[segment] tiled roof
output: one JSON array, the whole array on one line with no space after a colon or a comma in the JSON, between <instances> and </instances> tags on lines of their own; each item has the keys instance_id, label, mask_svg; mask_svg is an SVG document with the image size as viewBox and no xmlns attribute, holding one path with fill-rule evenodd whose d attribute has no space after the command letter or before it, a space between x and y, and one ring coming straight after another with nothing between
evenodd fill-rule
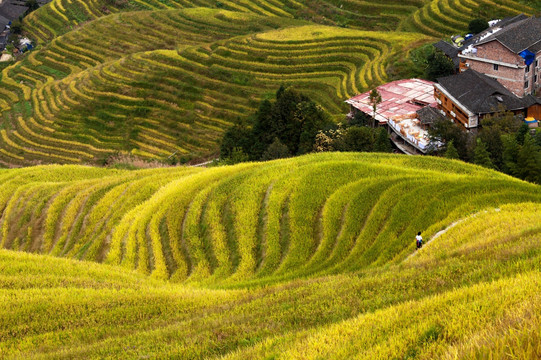
<instances>
[{"instance_id":1,"label":"tiled roof","mask_svg":"<svg viewBox=\"0 0 541 360\"><path fill-rule=\"evenodd\" d=\"M10 20L1 15L0 16L0 31L4 29L6 25L8 25L10 21Z\"/></svg>"},{"instance_id":2,"label":"tiled roof","mask_svg":"<svg viewBox=\"0 0 541 360\"><path fill-rule=\"evenodd\" d=\"M13 20L17 19L25 13L28 8L29 7L19 5L18 3L15 3L9 0L4 0L0 5L0 15L6 18L6 19Z\"/></svg>"},{"instance_id":3,"label":"tiled roof","mask_svg":"<svg viewBox=\"0 0 541 360\"><path fill-rule=\"evenodd\" d=\"M474 70L469 69L459 74L441 78L438 79L438 83L442 87L459 102L473 113L481 114L494 112L498 109L499 105L503 105L507 110L518 110L527 107L525 100L518 97L508 90L496 80Z\"/></svg>"},{"instance_id":4,"label":"tiled roof","mask_svg":"<svg viewBox=\"0 0 541 360\"><path fill-rule=\"evenodd\" d=\"M443 118L442 114L440 113L438 109L435 108L430 106L427 106L417 111L417 115L421 123L425 125L432 124L436 121Z\"/></svg>"},{"instance_id":5,"label":"tiled roof","mask_svg":"<svg viewBox=\"0 0 541 360\"><path fill-rule=\"evenodd\" d=\"M446 41L440 40L440 41L432 45L436 48L440 50L446 55L452 59L455 66L456 67L458 68L459 64L459 59L458 57L459 49Z\"/></svg>"},{"instance_id":6,"label":"tiled roof","mask_svg":"<svg viewBox=\"0 0 541 360\"><path fill-rule=\"evenodd\" d=\"M463 43L463 47L458 50L462 50L466 48L470 45L475 44L481 41L480 39L486 36L487 33L494 30L494 28L503 28L509 25L529 18L526 14L522 14L512 17L508 17L503 19L497 23L492 27L480 33L475 35L471 38L467 40Z\"/></svg>"},{"instance_id":7,"label":"tiled roof","mask_svg":"<svg viewBox=\"0 0 541 360\"><path fill-rule=\"evenodd\" d=\"M541 42L541 18L537 17L531 17L510 24L486 38L478 42L477 46L494 40L498 41L513 52L517 54L524 50L532 48L537 48Z\"/></svg>"}]
</instances>

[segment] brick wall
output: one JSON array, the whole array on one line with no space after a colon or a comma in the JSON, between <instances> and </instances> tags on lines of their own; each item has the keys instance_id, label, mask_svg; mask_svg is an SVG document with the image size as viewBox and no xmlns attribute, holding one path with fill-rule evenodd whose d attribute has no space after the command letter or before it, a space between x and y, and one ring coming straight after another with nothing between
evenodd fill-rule
<instances>
[{"instance_id":1,"label":"brick wall","mask_svg":"<svg viewBox=\"0 0 541 360\"><path fill-rule=\"evenodd\" d=\"M491 42L477 46L477 52L476 57L521 66L518 69L500 64L494 64L468 59L465 61L469 68L493 77L509 90L515 94L521 97L536 91L541 84L541 51L536 54L536 59L539 59L539 67L535 69L535 61L530 67L529 73L524 67L524 59L512 52L497 41L491 41ZM527 88L525 86L528 81Z\"/></svg>"},{"instance_id":2,"label":"brick wall","mask_svg":"<svg viewBox=\"0 0 541 360\"><path fill-rule=\"evenodd\" d=\"M508 49L497 41L491 41L491 42L477 46L477 57L499 61L515 65L523 65L523 60L519 55L515 54Z\"/></svg>"}]
</instances>

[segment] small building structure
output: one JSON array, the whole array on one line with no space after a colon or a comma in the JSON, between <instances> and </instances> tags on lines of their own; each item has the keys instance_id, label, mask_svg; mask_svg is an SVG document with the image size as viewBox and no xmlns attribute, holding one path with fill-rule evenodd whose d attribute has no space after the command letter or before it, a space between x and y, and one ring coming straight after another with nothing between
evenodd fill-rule
<instances>
[{"instance_id":1,"label":"small building structure","mask_svg":"<svg viewBox=\"0 0 541 360\"><path fill-rule=\"evenodd\" d=\"M539 73L541 69L541 21L541 17L528 17L524 15L503 20L473 38L462 47L458 57L460 61L460 70L473 69L495 79L517 96L523 97L529 94L534 94L541 89L541 77Z\"/></svg>"},{"instance_id":2,"label":"small building structure","mask_svg":"<svg viewBox=\"0 0 541 360\"><path fill-rule=\"evenodd\" d=\"M346 101L350 106L350 117L360 111L376 119L376 126L385 126L392 134L391 138L397 147L407 154L427 153L429 146L428 127L430 123L434 119L433 115L423 112L425 123L421 120L418 111L426 107L437 107L434 95L434 83L426 80L416 79L409 79L391 82L380 86L377 89L381 96L382 100L377 106L375 116L369 98L370 92L358 95Z\"/></svg>"},{"instance_id":3,"label":"small building structure","mask_svg":"<svg viewBox=\"0 0 541 360\"><path fill-rule=\"evenodd\" d=\"M444 111L447 116L466 129L478 128L481 119L490 114L498 112L502 107L518 115L525 115L525 112L531 104L535 97L520 98L508 90L504 86L494 79L474 70L469 69L459 74L440 78L434 86L434 96L440 108Z\"/></svg>"}]
</instances>

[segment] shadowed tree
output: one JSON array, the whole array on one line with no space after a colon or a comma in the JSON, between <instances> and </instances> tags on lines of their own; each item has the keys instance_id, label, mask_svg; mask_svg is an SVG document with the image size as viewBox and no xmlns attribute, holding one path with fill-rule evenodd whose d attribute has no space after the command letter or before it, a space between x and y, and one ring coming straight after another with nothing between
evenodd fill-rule
<instances>
[{"instance_id":1,"label":"shadowed tree","mask_svg":"<svg viewBox=\"0 0 541 360\"><path fill-rule=\"evenodd\" d=\"M453 61L439 50L435 50L432 54L428 56L427 61L428 65L426 69L425 76L428 80L436 82L437 78L452 75L455 73L455 67Z\"/></svg>"},{"instance_id":2,"label":"shadowed tree","mask_svg":"<svg viewBox=\"0 0 541 360\"><path fill-rule=\"evenodd\" d=\"M286 145L285 145L276 137L273 142L262 155L261 160L265 161L289 157L291 156L291 154L288 149Z\"/></svg>"},{"instance_id":3,"label":"shadowed tree","mask_svg":"<svg viewBox=\"0 0 541 360\"><path fill-rule=\"evenodd\" d=\"M517 176L517 164L518 158L519 146L514 135L505 135L502 140L503 142L502 167L502 171L508 175Z\"/></svg>"},{"instance_id":4,"label":"shadowed tree","mask_svg":"<svg viewBox=\"0 0 541 360\"><path fill-rule=\"evenodd\" d=\"M494 167L492 162L490 158L490 154L487 149L485 145L479 137L476 142L476 145L474 151L474 156L473 163L488 168L492 168Z\"/></svg>"},{"instance_id":5,"label":"shadowed tree","mask_svg":"<svg viewBox=\"0 0 541 360\"><path fill-rule=\"evenodd\" d=\"M392 146L386 130L384 128L380 127L381 128L377 129L377 133L374 145L374 149L372 149L376 152L392 152Z\"/></svg>"},{"instance_id":6,"label":"shadowed tree","mask_svg":"<svg viewBox=\"0 0 541 360\"><path fill-rule=\"evenodd\" d=\"M541 153L539 149L535 144L529 133L527 133L524 138L524 142L519 151L518 150L517 163L517 174L519 178L530 182L541 183Z\"/></svg>"},{"instance_id":7,"label":"shadowed tree","mask_svg":"<svg viewBox=\"0 0 541 360\"><path fill-rule=\"evenodd\" d=\"M489 26L488 22L486 20L477 18L479 19L472 19L468 25L468 31L473 34L477 34L487 29Z\"/></svg>"},{"instance_id":8,"label":"shadowed tree","mask_svg":"<svg viewBox=\"0 0 541 360\"><path fill-rule=\"evenodd\" d=\"M459 155L457 150L454 144L453 140L452 140L447 144L447 148L445 154L445 158L452 159L459 159Z\"/></svg>"}]
</instances>

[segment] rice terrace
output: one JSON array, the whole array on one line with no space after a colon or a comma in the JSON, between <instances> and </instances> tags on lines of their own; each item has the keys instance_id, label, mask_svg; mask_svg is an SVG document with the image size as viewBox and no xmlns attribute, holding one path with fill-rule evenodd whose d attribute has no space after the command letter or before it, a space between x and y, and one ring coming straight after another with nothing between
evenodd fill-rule
<instances>
[{"instance_id":1,"label":"rice terrace","mask_svg":"<svg viewBox=\"0 0 541 360\"><path fill-rule=\"evenodd\" d=\"M469 33L475 20L500 19L500 35L540 18L541 4L538 0L52 0L4 0L0 2L0 46L4 48L0 68L0 359L541 359L541 132L536 111L541 111L541 73L541 32L496 40L526 42L527 36L539 38L513 67L533 90L520 96L524 109L503 109L510 95L505 90L487 95L502 105L489 114L479 114L479 128L460 127L444 117L447 104L458 114L457 99L441 90L453 103L411 101L408 105L429 108L435 120L425 121L421 114L399 119L423 128L434 147L426 155L408 156L404 149L417 138L391 131L398 118L380 119L377 106L391 102L381 85L408 78L424 78L431 61L441 56L431 45L443 39L459 55L453 75L471 74L464 61L482 57L453 36ZM371 111L357 112L345 102L365 92ZM492 23L472 46L497 37ZM508 65L503 57L487 62L493 72ZM25 8L14 19L9 18L16 7ZM432 96L432 80L423 79Z\"/></svg>"}]
</instances>

